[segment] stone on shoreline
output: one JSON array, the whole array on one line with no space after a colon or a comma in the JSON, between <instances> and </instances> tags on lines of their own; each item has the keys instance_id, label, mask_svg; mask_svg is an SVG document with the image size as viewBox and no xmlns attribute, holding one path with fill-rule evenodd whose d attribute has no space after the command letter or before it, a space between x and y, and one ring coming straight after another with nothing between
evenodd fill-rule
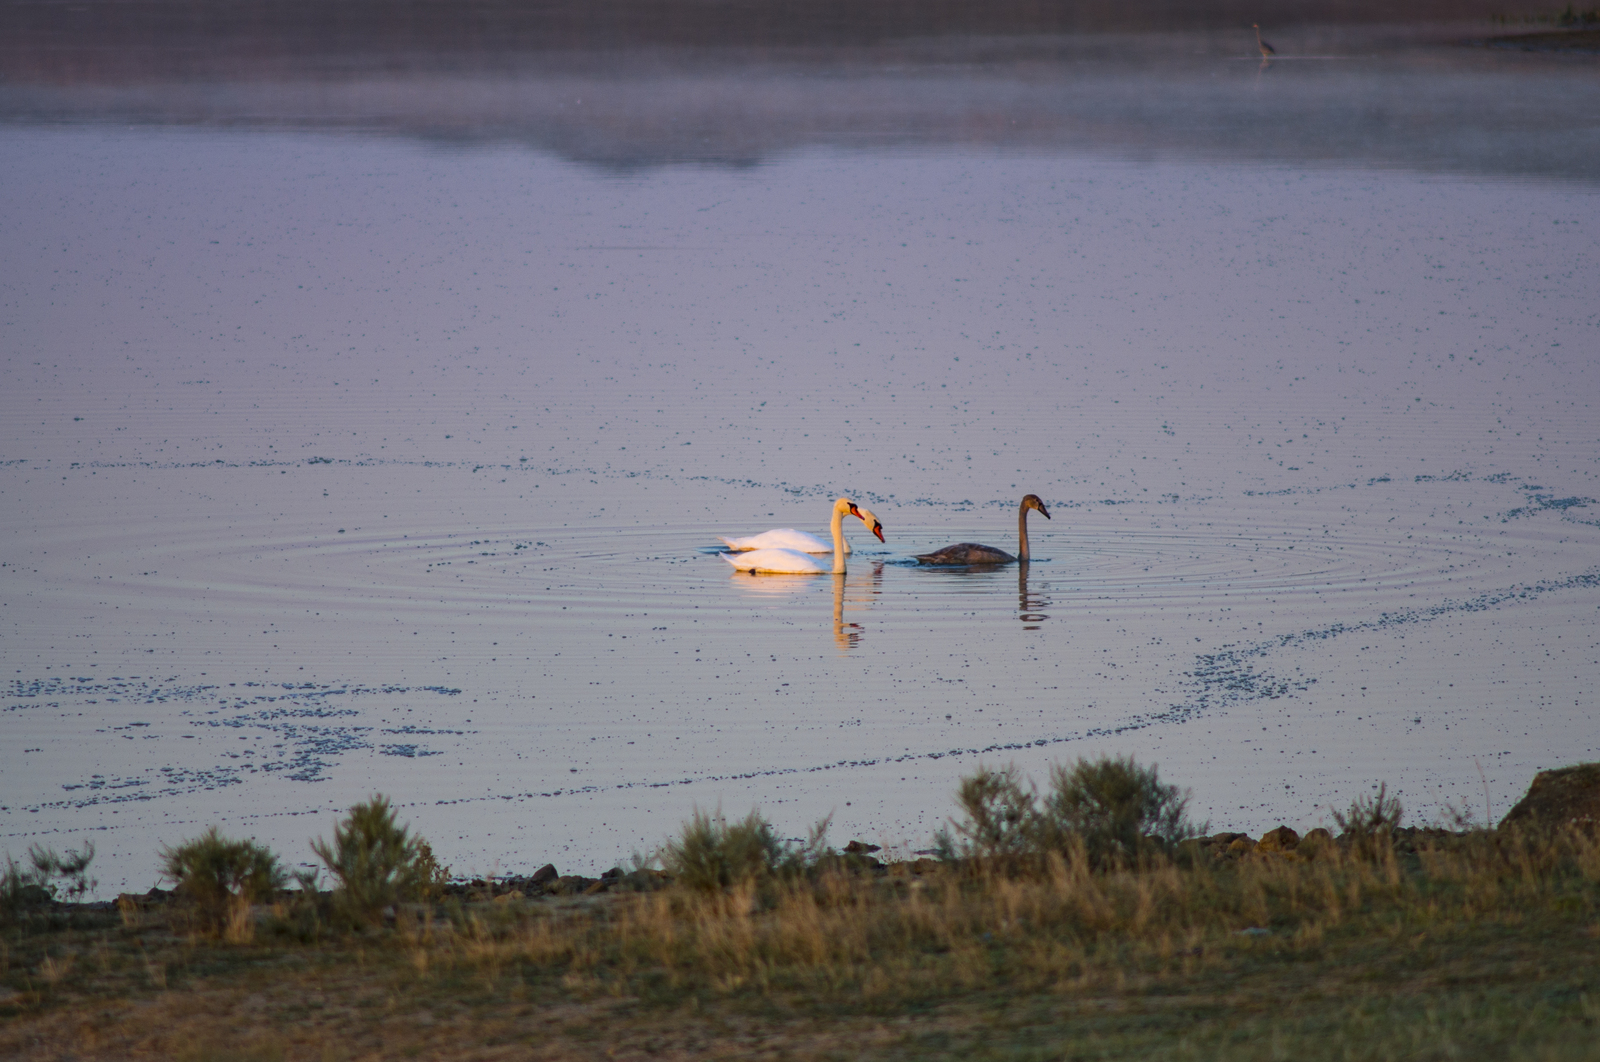
<instances>
[{"instance_id":1,"label":"stone on shoreline","mask_svg":"<svg viewBox=\"0 0 1600 1062\"><path fill-rule=\"evenodd\" d=\"M1556 828L1573 825L1592 830L1600 830L1600 763L1586 763L1536 774L1526 794L1507 814L1499 825L1501 829L1516 825L1544 828Z\"/></svg>"},{"instance_id":2,"label":"stone on shoreline","mask_svg":"<svg viewBox=\"0 0 1600 1062\"><path fill-rule=\"evenodd\" d=\"M1255 843L1247 834L1232 832L1222 832L1207 837L1195 838L1182 842L1182 847L1191 853L1190 858L1203 855L1213 860L1219 860L1227 858L1238 858L1254 849Z\"/></svg>"},{"instance_id":3,"label":"stone on shoreline","mask_svg":"<svg viewBox=\"0 0 1600 1062\"><path fill-rule=\"evenodd\" d=\"M1318 855L1332 850L1336 844L1330 831L1322 827L1316 827L1306 833L1300 840L1296 848L1296 854L1305 859L1315 859Z\"/></svg>"},{"instance_id":4,"label":"stone on shoreline","mask_svg":"<svg viewBox=\"0 0 1600 1062\"><path fill-rule=\"evenodd\" d=\"M1285 825L1281 825L1275 829L1267 832L1256 845L1256 852L1281 852L1285 853L1295 850L1300 842L1300 837L1295 831Z\"/></svg>"},{"instance_id":5,"label":"stone on shoreline","mask_svg":"<svg viewBox=\"0 0 1600 1062\"><path fill-rule=\"evenodd\" d=\"M906 861L891 863L883 866L886 876L892 879L912 878L928 873L936 872L942 866L938 861L925 858L919 858L913 861Z\"/></svg>"},{"instance_id":6,"label":"stone on shoreline","mask_svg":"<svg viewBox=\"0 0 1600 1062\"><path fill-rule=\"evenodd\" d=\"M591 886L599 884L598 879L593 879L578 875L568 875L560 877L546 886L548 892L558 895L575 895L582 894L590 890Z\"/></svg>"},{"instance_id":7,"label":"stone on shoreline","mask_svg":"<svg viewBox=\"0 0 1600 1062\"><path fill-rule=\"evenodd\" d=\"M618 880L618 884L632 890L641 892L652 891L665 887L670 884L672 879L663 871L647 867L637 869L624 875Z\"/></svg>"}]
</instances>

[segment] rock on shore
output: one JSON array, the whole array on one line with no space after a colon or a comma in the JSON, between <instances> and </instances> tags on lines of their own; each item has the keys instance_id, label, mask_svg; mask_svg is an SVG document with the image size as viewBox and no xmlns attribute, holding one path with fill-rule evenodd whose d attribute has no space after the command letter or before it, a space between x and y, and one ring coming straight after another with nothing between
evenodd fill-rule
<instances>
[{"instance_id":1,"label":"rock on shore","mask_svg":"<svg viewBox=\"0 0 1600 1062\"><path fill-rule=\"evenodd\" d=\"M1554 828L1571 824L1600 830L1600 763L1588 763L1564 768L1539 772L1534 778L1525 796L1509 811L1499 825L1502 829L1515 825Z\"/></svg>"}]
</instances>

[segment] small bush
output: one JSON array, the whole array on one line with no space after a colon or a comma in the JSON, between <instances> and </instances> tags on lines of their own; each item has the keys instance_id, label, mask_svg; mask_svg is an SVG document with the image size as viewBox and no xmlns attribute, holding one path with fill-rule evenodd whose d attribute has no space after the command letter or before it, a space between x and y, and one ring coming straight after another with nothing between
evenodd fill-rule
<instances>
[{"instance_id":1,"label":"small bush","mask_svg":"<svg viewBox=\"0 0 1600 1062\"><path fill-rule=\"evenodd\" d=\"M657 854L664 870L679 884L698 891L711 892L772 877L802 874L833 855L824 844L831 815L815 825L804 844L787 843L779 838L773 826L754 809L743 821L729 823L719 812L712 815L696 809L676 840L668 841Z\"/></svg>"},{"instance_id":2,"label":"small bush","mask_svg":"<svg viewBox=\"0 0 1600 1062\"><path fill-rule=\"evenodd\" d=\"M783 847L773 827L754 810L742 821L729 824L719 812L714 816L696 809L677 839L668 841L661 850L660 857L664 869L679 883L693 889L711 892L773 873L783 856Z\"/></svg>"},{"instance_id":3,"label":"small bush","mask_svg":"<svg viewBox=\"0 0 1600 1062\"><path fill-rule=\"evenodd\" d=\"M419 890L418 899L431 901L440 898L450 879L450 868L439 863L431 847L426 841L418 838L416 867Z\"/></svg>"},{"instance_id":4,"label":"small bush","mask_svg":"<svg viewBox=\"0 0 1600 1062\"><path fill-rule=\"evenodd\" d=\"M1370 854L1389 844L1390 838L1401 822L1403 810L1397 797L1388 796L1385 783L1380 785L1377 795L1358 797L1344 814L1334 810L1333 815L1340 830L1340 839L1348 843L1352 850L1360 854Z\"/></svg>"},{"instance_id":5,"label":"small bush","mask_svg":"<svg viewBox=\"0 0 1600 1062\"><path fill-rule=\"evenodd\" d=\"M175 882L176 891L189 903L206 928L216 931L230 920L242 924L247 919L249 906L264 899L286 884L286 873L270 850L250 840L231 840L221 835L214 825L203 834L176 847L164 847L162 851L162 872Z\"/></svg>"},{"instance_id":6,"label":"small bush","mask_svg":"<svg viewBox=\"0 0 1600 1062\"><path fill-rule=\"evenodd\" d=\"M437 863L430 858L425 866L422 857L423 839L410 836L408 828L400 826L387 798L380 794L351 808L348 816L336 828L332 846L320 838L312 842L311 848L338 882L336 902L348 916L360 925L377 921L387 907L400 902L425 898L437 871Z\"/></svg>"},{"instance_id":7,"label":"small bush","mask_svg":"<svg viewBox=\"0 0 1600 1062\"><path fill-rule=\"evenodd\" d=\"M82 851L69 849L64 856L47 847L32 844L28 851L30 867L24 869L8 856L4 870L0 872L0 917L8 921L18 918L32 910L45 907L59 898L74 902L80 901L96 888L97 882L86 873L96 853L93 844L86 841Z\"/></svg>"},{"instance_id":8,"label":"small bush","mask_svg":"<svg viewBox=\"0 0 1600 1062\"><path fill-rule=\"evenodd\" d=\"M1131 758L1102 758L1092 761L1081 759L1070 768L1058 765L1051 769L1052 786L1044 810L1047 834L1055 837L1081 837L1091 861L1096 866L1122 865L1137 859L1155 847L1167 849L1199 832L1186 818L1188 795L1159 781L1157 767L1142 768Z\"/></svg>"},{"instance_id":9,"label":"small bush","mask_svg":"<svg viewBox=\"0 0 1600 1062\"><path fill-rule=\"evenodd\" d=\"M1005 859L1031 854L1038 848L1040 820L1036 792L1030 782L1026 788L1015 764L998 770L980 767L977 773L962 778L957 791L957 801L963 817L950 820L949 826L935 834L935 850L938 857L947 860L964 858Z\"/></svg>"},{"instance_id":10,"label":"small bush","mask_svg":"<svg viewBox=\"0 0 1600 1062\"><path fill-rule=\"evenodd\" d=\"M1037 862L1056 852L1076 858L1080 850L1096 868L1126 865L1156 850L1165 850L1199 832L1185 817L1188 796L1174 786L1160 784L1156 767L1142 768L1131 758L1104 758L1051 768L1051 793L1041 802L1033 783L1023 778L1014 765L998 770L984 769L962 779L956 796L962 814L936 835L936 853L943 859L975 858L1002 862Z\"/></svg>"},{"instance_id":11,"label":"small bush","mask_svg":"<svg viewBox=\"0 0 1600 1062\"><path fill-rule=\"evenodd\" d=\"M37 881L32 871L24 869L8 856L4 871L0 871L0 914L7 920L15 919L30 909L42 907L52 902L53 894Z\"/></svg>"}]
</instances>

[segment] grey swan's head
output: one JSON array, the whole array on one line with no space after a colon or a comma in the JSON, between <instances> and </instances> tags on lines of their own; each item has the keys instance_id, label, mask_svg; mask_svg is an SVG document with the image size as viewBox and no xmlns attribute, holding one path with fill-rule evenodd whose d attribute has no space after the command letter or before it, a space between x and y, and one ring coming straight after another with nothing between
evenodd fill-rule
<instances>
[{"instance_id":1,"label":"grey swan's head","mask_svg":"<svg viewBox=\"0 0 1600 1062\"><path fill-rule=\"evenodd\" d=\"M1046 518L1051 519L1050 514L1041 499L1036 495L1030 493L1023 498L1021 502L1021 509L1025 511L1031 509L1038 511Z\"/></svg>"}]
</instances>

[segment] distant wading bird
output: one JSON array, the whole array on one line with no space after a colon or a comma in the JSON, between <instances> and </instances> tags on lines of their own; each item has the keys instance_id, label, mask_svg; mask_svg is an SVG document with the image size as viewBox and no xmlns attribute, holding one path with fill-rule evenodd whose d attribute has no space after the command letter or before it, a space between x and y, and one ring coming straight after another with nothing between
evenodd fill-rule
<instances>
[{"instance_id":1,"label":"distant wading bird","mask_svg":"<svg viewBox=\"0 0 1600 1062\"><path fill-rule=\"evenodd\" d=\"M755 573L816 574L831 572L839 575L846 571L842 519L844 515L853 515L861 519L880 541L884 540L881 524L871 512L860 508L852 500L841 497L834 503L830 528L833 542L833 563L830 569L806 552L787 548L759 548L742 552L718 554L737 570Z\"/></svg>"},{"instance_id":2,"label":"distant wading bird","mask_svg":"<svg viewBox=\"0 0 1600 1062\"><path fill-rule=\"evenodd\" d=\"M1270 60L1276 53L1276 49L1268 42L1262 39L1259 28L1259 24L1253 24L1253 28L1255 29L1258 48L1264 60Z\"/></svg>"},{"instance_id":3,"label":"distant wading bird","mask_svg":"<svg viewBox=\"0 0 1600 1062\"><path fill-rule=\"evenodd\" d=\"M1014 557L1003 551L990 546L972 543L960 543L916 558L921 564L946 566L1019 563L1029 563L1029 541L1027 527L1027 515L1030 508L1039 511L1049 520L1050 515L1038 495L1030 494L1022 499L1019 511L1019 555Z\"/></svg>"}]
</instances>

